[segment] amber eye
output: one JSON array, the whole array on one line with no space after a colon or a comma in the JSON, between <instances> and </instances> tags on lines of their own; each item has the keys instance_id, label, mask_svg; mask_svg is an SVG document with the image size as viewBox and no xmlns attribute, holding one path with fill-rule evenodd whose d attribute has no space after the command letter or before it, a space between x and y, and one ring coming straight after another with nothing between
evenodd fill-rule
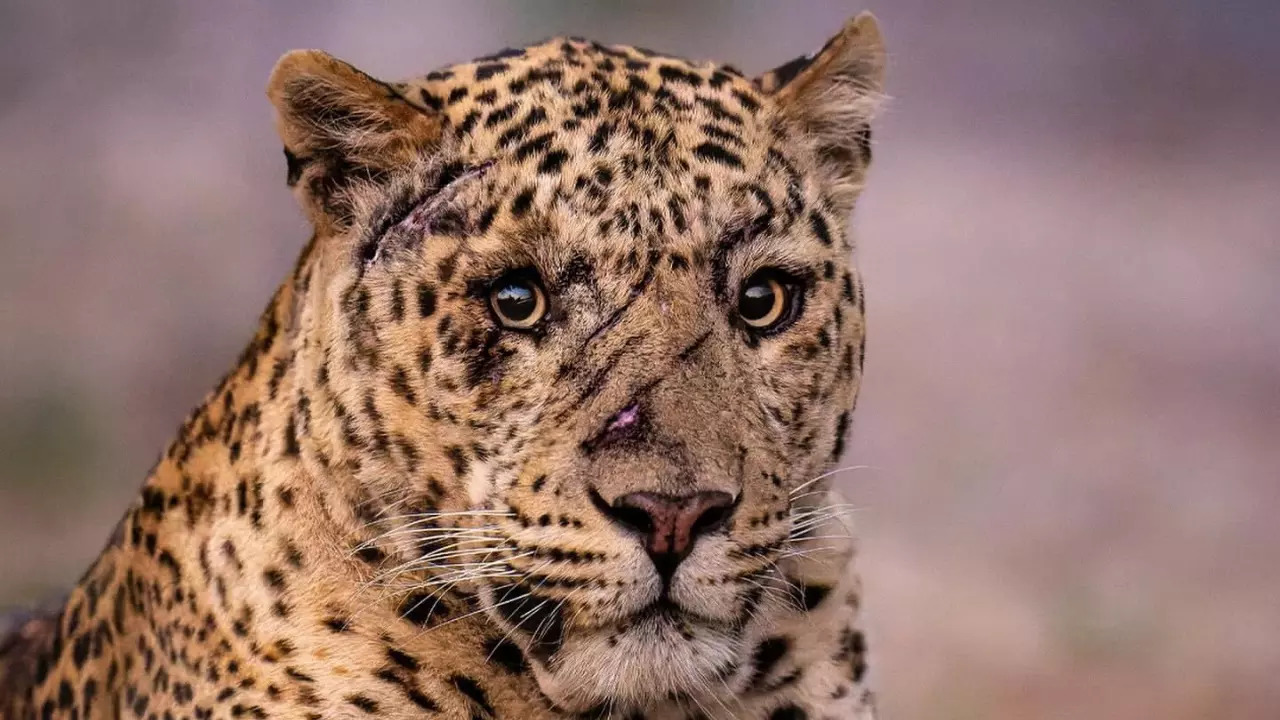
<instances>
[{"instance_id":1,"label":"amber eye","mask_svg":"<svg viewBox=\"0 0 1280 720\"><path fill-rule=\"evenodd\" d=\"M770 330L789 317L792 301L790 290L782 281L777 273L769 271L760 271L751 276L743 285L738 302L738 313L742 320L750 327L756 330Z\"/></svg>"},{"instance_id":2,"label":"amber eye","mask_svg":"<svg viewBox=\"0 0 1280 720\"><path fill-rule=\"evenodd\" d=\"M508 328L525 330L536 326L546 315L548 304L546 294L536 277L523 274L504 276L494 284L490 292L490 304L501 323Z\"/></svg>"}]
</instances>

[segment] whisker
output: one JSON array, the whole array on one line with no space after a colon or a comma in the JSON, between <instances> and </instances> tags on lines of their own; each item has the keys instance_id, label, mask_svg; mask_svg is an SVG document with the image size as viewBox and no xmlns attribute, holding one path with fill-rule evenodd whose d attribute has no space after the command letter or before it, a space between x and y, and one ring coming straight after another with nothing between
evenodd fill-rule
<instances>
[{"instance_id":1,"label":"whisker","mask_svg":"<svg viewBox=\"0 0 1280 720\"><path fill-rule=\"evenodd\" d=\"M360 551L377 545L378 541L407 536L424 539L430 538L439 541L457 538L470 539L474 538L483 539L501 539L505 537L500 533L488 531L464 530L449 532L432 532L421 529L401 529L384 533L374 537L356 546L348 555L355 555Z\"/></svg>"},{"instance_id":2,"label":"whisker","mask_svg":"<svg viewBox=\"0 0 1280 720\"><path fill-rule=\"evenodd\" d=\"M821 474L799 485L790 491L790 495L794 496L795 494L817 482L837 474L844 472L850 472L855 470L872 469L878 469L873 466L867 465L856 465L852 466L846 466L834 469Z\"/></svg>"},{"instance_id":3,"label":"whisker","mask_svg":"<svg viewBox=\"0 0 1280 720\"><path fill-rule=\"evenodd\" d=\"M486 612L491 609L495 609L510 603L518 601L527 601L528 596L524 595L519 597L497 603L490 608L481 608L452 619L446 621L432 628L423 629L416 637L420 637L427 632L434 631L451 624L471 617L478 614Z\"/></svg>"}]
</instances>

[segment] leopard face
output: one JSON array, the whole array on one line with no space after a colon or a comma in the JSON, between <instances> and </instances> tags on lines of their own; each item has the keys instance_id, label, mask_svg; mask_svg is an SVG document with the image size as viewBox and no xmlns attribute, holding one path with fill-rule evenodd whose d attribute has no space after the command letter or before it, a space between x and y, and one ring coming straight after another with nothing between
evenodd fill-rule
<instances>
[{"instance_id":1,"label":"leopard face","mask_svg":"<svg viewBox=\"0 0 1280 720\"><path fill-rule=\"evenodd\" d=\"M874 20L853 20L819 52L753 80L726 66L694 63L637 49L562 38L397 83L380 82L320 52L295 52L282 59L269 84L293 186L316 232L295 280L294 362L300 371L283 445L349 514L374 578L411 600L460 592L525 650L545 694L564 708L643 707L722 684L732 690L748 682L752 643L795 598L788 572L823 515L825 475L841 453L863 368L864 302L846 225L870 159L868 123L877 100L884 57Z\"/></svg>"}]
</instances>

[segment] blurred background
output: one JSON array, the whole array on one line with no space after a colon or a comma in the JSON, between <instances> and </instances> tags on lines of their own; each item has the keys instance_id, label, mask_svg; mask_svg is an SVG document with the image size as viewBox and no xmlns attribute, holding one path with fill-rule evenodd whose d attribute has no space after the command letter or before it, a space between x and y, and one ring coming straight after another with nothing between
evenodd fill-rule
<instances>
[{"instance_id":1,"label":"blurred background","mask_svg":"<svg viewBox=\"0 0 1280 720\"><path fill-rule=\"evenodd\" d=\"M856 222L869 297L870 335L867 374L847 464L841 483L860 510L874 671L885 718L1280 718L1280 265L1280 4L1270 0L1014 0L799 2L114 3L2 0L0 15L0 607L58 593L79 577L185 413L231 364L308 233L290 195L263 88L275 58L290 48L319 46L381 76L396 78L566 32L733 63L753 74L816 48L858 9L876 11L889 41L891 104L876 130L876 165Z\"/></svg>"}]
</instances>

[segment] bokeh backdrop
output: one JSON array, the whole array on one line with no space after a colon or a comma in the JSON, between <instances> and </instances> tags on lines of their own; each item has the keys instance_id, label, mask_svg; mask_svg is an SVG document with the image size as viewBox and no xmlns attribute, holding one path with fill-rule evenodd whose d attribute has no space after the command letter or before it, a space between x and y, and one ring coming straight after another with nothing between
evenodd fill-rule
<instances>
[{"instance_id":1,"label":"bokeh backdrop","mask_svg":"<svg viewBox=\"0 0 1280 720\"><path fill-rule=\"evenodd\" d=\"M867 0L863 2L437 3L240 2L168 3L4 1L0 3L0 605L30 602L62 591L89 561L184 414L232 362L308 233L290 195L263 88L275 58L292 47L320 47L392 79L561 32L632 43L759 71L818 47L846 18L867 5L879 16L890 44L889 107L877 129L876 165L856 222L869 297L870 334L867 376L841 483L859 510L875 676L886 718L1280 718L1280 265L1280 4L1270 0Z\"/></svg>"}]
</instances>

